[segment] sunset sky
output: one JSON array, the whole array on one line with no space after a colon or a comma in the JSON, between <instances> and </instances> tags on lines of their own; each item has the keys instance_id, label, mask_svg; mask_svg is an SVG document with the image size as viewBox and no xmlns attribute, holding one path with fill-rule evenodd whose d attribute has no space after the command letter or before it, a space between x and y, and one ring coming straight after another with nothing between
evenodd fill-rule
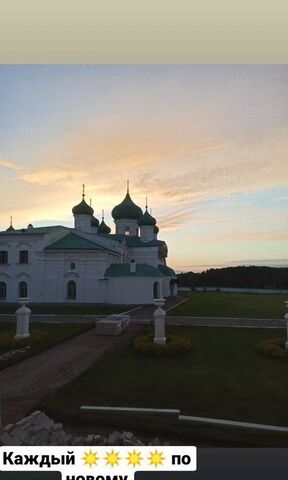
<instances>
[{"instance_id":1,"label":"sunset sky","mask_svg":"<svg viewBox=\"0 0 288 480\"><path fill-rule=\"evenodd\" d=\"M31 223L35 226L54 224L73 225L71 208L81 200L81 184L86 183L87 201L91 198L97 219L104 207L106 222L114 229L110 211L126 194L126 179L129 177L131 198L143 209L146 197L160 229L159 238L167 241L169 252L168 264L178 271L189 270L199 271L211 267L243 264L288 266L288 87L288 66L80 66L10 66L0 65L0 230L7 229L12 214L15 229Z\"/></svg>"}]
</instances>

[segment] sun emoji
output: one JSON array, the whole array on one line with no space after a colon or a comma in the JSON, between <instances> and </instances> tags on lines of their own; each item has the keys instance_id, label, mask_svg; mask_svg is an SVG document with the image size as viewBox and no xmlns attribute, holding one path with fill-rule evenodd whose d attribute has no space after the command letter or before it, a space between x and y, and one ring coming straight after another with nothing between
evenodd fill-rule
<instances>
[{"instance_id":1,"label":"sun emoji","mask_svg":"<svg viewBox=\"0 0 288 480\"><path fill-rule=\"evenodd\" d=\"M150 465L154 465L156 467L160 465L163 465L163 460L165 460L165 457L164 457L162 452L158 452L156 449L154 453L150 452L150 456L148 460L150 460Z\"/></svg>"},{"instance_id":2,"label":"sun emoji","mask_svg":"<svg viewBox=\"0 0 288 480\"><path fill-rule=\"evenodd\" d=\"M84 453L84 457L82 457L83 462L84 460L84 465L88 465L90 468L94 465L97 465L97 463L99 459L96 452L93 453L91 449L90 450L90 451Z\"/></svg>"},{"instance_id":3,"label":"sun emoji","mask_svg":"<svg viewBox=\"0 0 288 480\"><path fill-rule=\"evenodd\" d=\"M141 458L141 454L139 451L138 454L134 448L133 452L128 452L128 457L126 458L128 461L128 465L133 465L135 468L137 465L141 465L141 460L142 462L143 458Z\"/></svg>"},{"instance_id":4,"label":"sun emoji","mask_svg":"<svg viewBox=\"0 0 288 480\"><path fill-rule=\"evenodd\" d=\"M114 450L112 450L109 454L107 451L105 461L106 459L106 463L107 461L106 465L111 465L113 468L115 465L119 465L119 460L121 459L118 452L114 452Z\"/></svg>"}]
</instances>

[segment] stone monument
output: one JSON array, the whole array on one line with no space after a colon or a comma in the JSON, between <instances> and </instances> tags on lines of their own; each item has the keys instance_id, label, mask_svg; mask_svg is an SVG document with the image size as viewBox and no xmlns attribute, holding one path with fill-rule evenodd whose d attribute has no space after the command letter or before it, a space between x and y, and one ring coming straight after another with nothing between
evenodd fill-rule
<instances>
[{"instance_id":1,"label":"stone monument","mask_svg":"<svg viewBox=\"0 0 288 480\"><path fill-rule=\"evenodd\" d=\"M21 340L21 339L30 337L29 328L29 323L31 311L26 305L29 303L30 299L28 298L19 298L18 301L21 306L16 310L17 326L16 334L14 338L16 339L14 340Z\"/></svg>"},{"instance_id":2,"label":"stone monument","mask_svg":"<svg viewBox=\"0 0 288 480\"><path fill-rule=\"evenodd\" d=\"M166 343L165 330L165 321L166 313L162 308L165 304L165 299L161 298L157 299L154 299L154 305L157 307L153 314L154 318L155 334L153 342L160 345L165 345Z\"/></svg>"}]
</instances>

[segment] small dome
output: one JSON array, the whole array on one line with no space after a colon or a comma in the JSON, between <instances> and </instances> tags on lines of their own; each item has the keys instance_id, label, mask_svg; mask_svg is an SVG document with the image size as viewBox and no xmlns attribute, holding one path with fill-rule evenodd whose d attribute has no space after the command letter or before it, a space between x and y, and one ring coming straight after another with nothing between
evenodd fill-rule
<instances>
[{"instance_id":1,"label":"small dome","mask_svg":"<svg viewBox=\"0 0 288 480\"><path fill-rule=\"evenodd\" d=\"M95 217L93 216L91 220L91 227L98 227L99 225L99 220Z\"/></svg>"},{"instance_id":2,"label":"small dome","mask_svg":"<svg viewBox=\"0 0 288 480\"><path fill-rule=\"evenodd\" d=\"M145 212L141 217L138 222L138 225L141 226L155 226L156 224L156 219L149 214L147 207Z\"/></svg>"},{"instance_id":3,"label":"small dome","mask_svg":"<svg viewBox=\"0 0 288 480\"><path fill-rule=\"evenodd\" d=\"M98 233L106 234L110 234L111 232L111 228L105 224L104 220L102 218L102 220L98 228Z\"/></svg>"},{"instance_id":4,"label":"small dome","mask_svg":"<svg viewBox=\"0 0 288 480\"><path fill-rule=\"evenodd\" d=\"M15 230L13 226L11 225L5 230L8 231L14 231Z\"/></svg>"},{"instance_id":5,"label":"small dome","mask_svg":"<svg viewBox=\"0 0 288 480\"><path fill-rule=\"evenodd\" d=\"M73 207L72 212L75 215L88 215L92 216L94 212L93 208L88 205L83 197L82 201L77 205Z\"/></svg>"},{"instance_id":6,"label":"small dome","mask_svg":"<svg viewBox=\"0 0 288 480\"><path fill-rule=\"evenodd\" d=\"M112 216L114 220L127 219L132 219L137 220L141 217L143 212L142 212L141 208L134 203L131 198L128 191L123 201L118 205L113 208L112 212Z\"/></svg>"},{"instance_id":7,"label":"small dome","mask_svg":"<svg viewBox=\"0 0 288 480\"><path fill-rule=\"evenodd\" d=\"M159 233L159 229L157 225L155 225L153 231L156 235L157 234Z\"/></svg>"}]
</instances>

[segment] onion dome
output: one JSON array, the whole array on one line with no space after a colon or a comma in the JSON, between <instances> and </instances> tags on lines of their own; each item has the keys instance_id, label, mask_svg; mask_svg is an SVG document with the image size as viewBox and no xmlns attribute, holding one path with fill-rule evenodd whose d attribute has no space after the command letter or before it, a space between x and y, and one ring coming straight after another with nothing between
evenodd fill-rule
<instances>
[{"instance_id":1,"label":"onion dome","mask_svg":"<svg viewBox=\"0 0 288 480\"><path fill-rule=\"evenodd\" d=\"M82 201L77 205L73 207L72 211L73 215L88 215L93 216L94 211L92 207L87 204L85 200L85 186L83 183Z\"/></svg>"},{"instance_id":2,"label":"onion dome","mask_svg":"<svg viewBox=\"0 0 288 480\"><path fill-rule=\"evenodd\" d=\"M104 219L104 210L102 210L102 220L98 228L98 233L106 234L110 234L111 232L111 228L107 225L105 224Z\"/></svg>"},{"instance_id":3,"label":"onion dome","mask_svg":"<svg viewBox=\"0 0 288 480\"><path fill-rule=\"evenodd\" d=\"M99 221L96 217L92 216L91 223L91 227L98 227L99 225Z\"/></svg>"},{"instance_id":4,"label":"onion dome","mask_svg":"<svg viewBox=\"0 0 288 480\"><path fill-rule=\"evenodd\" d=\"M146 210L144 214L141 217L138 222L138 225L141 226L153 226L153 228L156 224L156 219L150 215L148 211L148 207L146 205Z\"/></svg>"},{"instance_id":5,"label":"onion dome","mask_svg":"<svg viewBox=\"0 0 288 480\"><path fill-rule=\"evenodd\" d=\"M105 223L103 219L98 228L98 233L107 234L111 233L111 228L107 225Z\"/></svg>"},{"instance_id":6,"label":"onion dome","mask_svg":"<svg viewBox=\"0 0 288 480\"><path fill-rule=\"evenodd\" d=\"M113 208L112 212L112 216L114 220L127 219L139 220L143 213L140 207L135 204L132 200L129 193L129 189L127 189L127 193L123 201L118 205Z\"/></svg>"},{"instance_id":7,"label":"onion dome","mask_svg":"<svg viewBox=\"0 0 288 480\"><path fill-rule=\"evenodd\" d=\"M159 229L157 225L155 225L153 231L156 235L157 234L159 233Z\"/></svg>"}]
</instances>

